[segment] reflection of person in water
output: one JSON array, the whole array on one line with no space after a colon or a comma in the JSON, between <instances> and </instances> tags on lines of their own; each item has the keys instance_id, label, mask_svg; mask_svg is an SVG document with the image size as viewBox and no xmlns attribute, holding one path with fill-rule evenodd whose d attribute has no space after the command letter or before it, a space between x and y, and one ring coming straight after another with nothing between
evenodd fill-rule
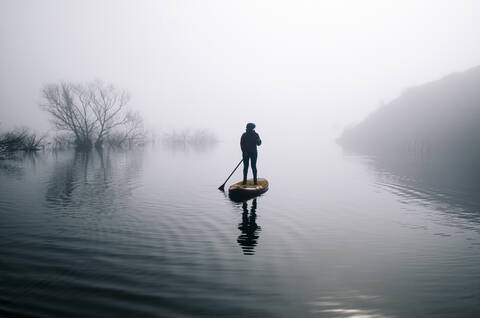
<instances>
[{"instance_id":1,"label":"reflection of person in water","mask_svg":"<svg viewBox=\"0 0 480 318\"><path fill-rule=\"evenodd\" d=\"M256 217L257 199L255 198L252 202L251 209L249 214L247 201L243 202L242 207L243 211L242 216L242 223L240 223L238 228L242 232L239 236L237 240L241 247L243 251L244 255L252 255L255 253L254 249L257 244L258 237L260 236L256 234L262 229L256 224Z\"/></svg>"}]
</instances>

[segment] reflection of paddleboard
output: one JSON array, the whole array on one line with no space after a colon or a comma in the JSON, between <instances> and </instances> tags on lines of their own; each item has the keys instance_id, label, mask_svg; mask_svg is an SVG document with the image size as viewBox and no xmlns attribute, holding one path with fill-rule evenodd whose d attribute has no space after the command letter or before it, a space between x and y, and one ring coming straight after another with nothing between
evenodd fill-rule
<instances>
[{"instance_id":1,"label":"reflection of paddleboard","mask_svg":"<svg viewBox=\"0 0 480 318\"><path fill-rule=\"evenodd\" d=\"M269 187L269 182L265 179L258 179L257 185L254 185L252 179L248 179L246 185L243 185L241 181L230 186L229 189L229 197L236 199L245 199L254 197L266 192Z\"/></svg>"}]
</instances>

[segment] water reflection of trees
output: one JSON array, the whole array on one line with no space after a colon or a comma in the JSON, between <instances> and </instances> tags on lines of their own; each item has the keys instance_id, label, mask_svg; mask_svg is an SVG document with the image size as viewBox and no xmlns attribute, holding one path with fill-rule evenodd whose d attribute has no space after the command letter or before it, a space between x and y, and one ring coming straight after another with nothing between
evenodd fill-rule
<instances>
[{"instance_id":1,"label":"water reflection of trees","mask_svg":"<svg viewBox=\"0 0 480 318\"><path fill-rule=\"evenodd\" d=\"M257 204L257 200L255 197L252 201L251 207L249 212L247 200L242 203L242 221L239 225L238 228L241 232L237 240L239 244L243 251L244 255L253 255L255 252L255 247L258 243L260 227L256 222L257 215L256 214Z\"/></svg>"},{"instance_id":2,"label":"water reflection of trees","mask_svg":"<svg viewBox=\"0 0 480 318\"><path fill-rule=\"evenodd\" d=\"M142 153L137 151L92 151L85 152L81 151L54 153L56 158L51 177L47 182L46 200L48 205L52 207L92 207L98 211L111 209L122 204L129 195L133 181L138 175L140 170Z\"/></svg>"},{"instance_id":3,"label":"water reflection of trees","mask_svg":"<svg viewBox=\"0 0 480 318\"><path fill-rule=\"evenodd\" d=\"M37 161L42 159L40 154L36 152L13 152L8 154L8 156L0 159L0 175L3 174L10 176L19 177L23 177L25 167L30 167L34 170L36 169Z\"/></svg>"},{"instance_id":4,"label":"water reflection of trees","mask_svg":"<svg viewBox=\"0 0 480 318\"><path fill-rule=\"evenodd\" d=\"M54 152L56 163L54 167L52 175L48 183L46 195L46 201L54 205L69 206L72 202L72 196L76 186L82 178L80 176L83 171L87 171L90 158L92 152L79 152L75 151L72 158L64 161L63 160L59 161L58 153Z\"/></svg>"}]
</instances>

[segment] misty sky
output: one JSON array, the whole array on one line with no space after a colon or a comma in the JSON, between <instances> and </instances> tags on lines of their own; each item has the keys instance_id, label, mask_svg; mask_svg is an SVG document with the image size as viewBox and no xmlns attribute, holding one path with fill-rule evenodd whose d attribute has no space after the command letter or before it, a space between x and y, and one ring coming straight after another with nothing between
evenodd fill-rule
<instances>
[{"instance_id":1,"label":"misty sky","mask_svg":"<svg viewBox=\"0 0 480 318\"><path fill-rule=\"evenodd\" d=\"M0 0L0 129L24 125L43 131L50 129L47 117L38 106L42 84L63 80L79 82L101 79L128 90L132 94L131 107L141 111L148 128L156 130L209 127L218 134L239 134L247 121L255 121L261 132L300 129L338 134L345 125L359 120L376 108L381 100L387 102L398 95L407 87L437 79L452 72L461 71L480 64L480 1L468 1L215 1L40 1Z\"/></svg>"}]
</instances>

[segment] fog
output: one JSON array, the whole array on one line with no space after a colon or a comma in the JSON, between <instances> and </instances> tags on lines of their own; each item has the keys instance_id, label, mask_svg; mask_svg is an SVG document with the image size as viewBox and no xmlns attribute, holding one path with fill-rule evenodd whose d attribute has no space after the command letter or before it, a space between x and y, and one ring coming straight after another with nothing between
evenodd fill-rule
<instances>
[{"instance_id":1,"label":"fog","mask_svg":"<svg viewBox=\"0 0 480 318\"><path fill-rule=\"evenodd\" d=\"M27 1L0 0L0 316L42 317L332 317L480 317L480 133L480 1L308 1L60 0Z\"/></svg>"},{"instance_id":2,"label":"fog","mask_svg":"<svg viewBox=\"0 0 480 318\"><path fill-rule=\"evenodd\" d=\"M249 121L256 122L258 131L271 139L274 134L287 130L297 130L306 134L331 137L338 136L344 127L365 117L383 101L390 101L408 87L426 82L480 64L480 43L478 39L480 5L475 1L293 1L287 2L269 1L10 1L2 0L0 7L0 129L26 125L43 132L51 128L47 116L38 106L41 99L40 90L44 84L61 80L82 82L100 79L128 90L132 96L131 107L140 111L145 119L146 127L157 132L174 129L195 128L209 128L223 139L238 135Z\"/></svg>"}]
</instances>

